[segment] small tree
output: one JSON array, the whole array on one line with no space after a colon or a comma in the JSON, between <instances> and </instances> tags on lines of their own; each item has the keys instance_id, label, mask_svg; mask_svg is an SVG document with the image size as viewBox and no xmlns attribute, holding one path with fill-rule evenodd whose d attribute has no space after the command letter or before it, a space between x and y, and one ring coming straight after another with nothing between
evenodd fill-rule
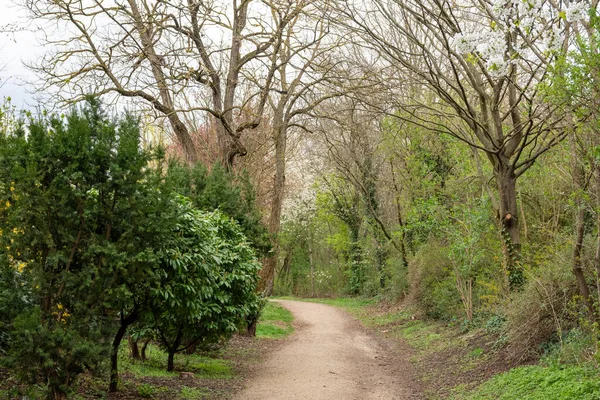
<instances>
[{"instance_id":1,"label":"small tree","mask_svg":"<svg viewBox=\"0 0 600 400\"><path fill-rule=\"evenodd\" d=\"M216 342L231 335L236 332L240 324L254 309L259 300L255 292L258 271L260 267L250 246L237 223L217 211L210 213L200 211L194 208L189 200L179 196L176 203L181 212L178 224L171 239L164 248L161 258L161 283L154 291L150 309L153 315L153 325L161 344L168 353L168 371L174 370L174 354L202 343Z\"/></svg>"},{"instance_id":2,"label":"small tree","mask_svg":"<svg viewBox=\"0 0 600 400\"><path fill-rule=\"evenodd\" d=\"M65 119L55 116L30 119L26 130L22 127L0 132L0 166L4 172L0 182L0 196L3 205L0 216L3 267L13 282L24 281L21 313L8 323L10 335L6 360L23 378L48 384L49 398L65 398L78 373L100 366L109 352L108 339L113 333L115 319L120 316L121 323L135 319L136 307L148 280L153 279L154 249L161 241L161 230L168 229L159 192L150 188L155 182L146 166L153 155L140 149L138 122L131 115L114 122L107 118L96 101L90 100L82 110L73 110ZM11 297L0 296L0 309L11 307ZM118 345L120 329L114 342Z\"/></svg>"}]
</instances>

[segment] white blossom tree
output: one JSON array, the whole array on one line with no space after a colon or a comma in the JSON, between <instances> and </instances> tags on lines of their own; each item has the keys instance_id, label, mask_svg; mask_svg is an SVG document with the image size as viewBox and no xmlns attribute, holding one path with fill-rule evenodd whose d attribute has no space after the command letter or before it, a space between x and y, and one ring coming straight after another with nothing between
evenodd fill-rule
<instances>
[{"instance_id":1,"label":"white blossom tree","mask_svg":"<svg viewBox=\"0 0 600 400\"><path fill-rule=\"evenodd\" d=\"M512 287L518 285L522 278L518 268L521 243L517 207L517 181L541 156L567 136L559 106L544 101L539 85L547 77L548 67L563 46L565 21L586 17L586 6L553 4L543 1L517 0L373 0L365 2L355 2L347 9L348 27L362 36L362 46L381 55L394 70L399 88L412 95L395 97L397 107L403 111L396 116L430 130L451 135L486 155L493 168L498 194L497 204L501 230L504 240L504 253Z\"/></svg>"}]
</instances>

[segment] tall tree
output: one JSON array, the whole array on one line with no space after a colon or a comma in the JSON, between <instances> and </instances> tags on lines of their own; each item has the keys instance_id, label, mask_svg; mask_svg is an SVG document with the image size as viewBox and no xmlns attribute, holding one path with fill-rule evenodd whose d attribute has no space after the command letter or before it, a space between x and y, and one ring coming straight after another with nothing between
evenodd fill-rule
<instances>
[{"instance_id":1,"label":"tall tree","mask_svg":"<svg viewBox=\"0 0 600 400\"><path fill-rule=\"evenodd\" d=\"M241 139L243 132L259 125L275 71L272 64L259 85L253 86L249 98L241 98L238 88L246 82L246 76L254 76L271 54L277 53L287 26L311 1L260 2L252 0L232 0L219 2L139 0L109 3L99 0L75 0L37 1L27 0L26 4L33 17L58 27L58 31L45 35L45 44L54 50L30 66L40 75L42 89L58 89L57 96L67 104L80 101L91 91L94 96L115 95L131 98L150 108L166 119L190 162L197 160L190 122L199 112L204 120L212 119L218 139L221 162L230 168L236 156L243 156L246 152ZM245 119L242 112L250 100L258 97L258 107Z\"/></svg>"},{"instance_id":2,"label":"tall tree","mask_svg":"<svg viewBox=\"0 0 600 400\"><path fill-rule=\"evenodd\" d=\"M541 101L536 85L545 77L548 60L561 43L559 13L541 3L530 5L526 2L471 0L459 3L447 0L374 0L366 2L354 2L345 14L352 20L351 29L363 36L361 45L380 55L396 72L402 87L420 88L420 95L410 98L396 98L398 107L406 113L410 122L434 131L448 134L485 153L493 168L499 200L499 217L504 240L504 253L513 286L520 283L522 276L517 270L521 246L517 202L517 179L531 167L540 156L561 141L566 135L565 130L559 129L563 115L556 108Z\"/></svg>"},{"instance_id":3,"label":"tall tree","mask_svg":"<svg viewBox=\"0 0 600 400\"><path fill-rule=\"evenodd\" d=\"M274 71L273 82L274 90L269 94L268 101L272 114L270 120L271 137L274 149L274 159L275 169L271 194L268 227L274 242L273 253L264 261L259 289L272 294L274 278L279 252L278 236L280 227L285 188L286 161L288 141L288 135L294 130L305 130L304 120L316 108L330 99L341 95L345 92L329 85L329 78L338 72L336 63L329 62L328 58L333 50L341 44L345 38L330 34L330 22L328 15L332 10L327 2L318 3L314 1L313 7L307 8L288 26L282 37L280 52L272 54L270 62Z\"/></svg>"}]
</instances>

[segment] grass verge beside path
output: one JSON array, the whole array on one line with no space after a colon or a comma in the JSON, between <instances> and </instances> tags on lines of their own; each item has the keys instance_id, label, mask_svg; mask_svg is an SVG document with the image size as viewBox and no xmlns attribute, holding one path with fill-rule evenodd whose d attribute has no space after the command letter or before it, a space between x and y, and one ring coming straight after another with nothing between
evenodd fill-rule
<instances>
[{"instance_id":1,"label":"grass verge beside path","mask_svg":"<svg viewBox=\"0 0 600 400\"><path fill-rule=\"evenodd\" d=\"M492 399L505 400L555 400L578 399L585 400L600 399L600 376L597 369L590 366L567 365L544 360L533 366L534 360L530 360L528 365L520 365L513 355L507 353L496 336L481 329L463 332L458 327L437 321L419 319L411 309L403 306L380 303L373 299L340 298L336 299L293 299L304 301L317 302L336 306L346 310L366 326L386 338L408 344L413 350L411 361L418 369L427 399L484 400Z\"/></svg>"},{"instance_id":2,"label":"grass verge beside path","mask_svg":"<svg viewBox=\"0 0 600 400\"><path fill-rule=\"evenodd\" d=\"M82 375L75 393L71 398L76 400L91 399L127 400L147 398L165 400L228 399L243 386L243 381L248 375L278 343L277 339L283 338L294 331L292 326L293 318L291 312L276 303L268 302L257 327L257 338L234 336L226 346L218 350L199 354L190 354L178 353L175 357L175 371L166 372L167 354L155 344L150 344L146 350L147 360L134 360L131 356L125 340L119 352L120 385L118 393L108 394L106 390L108 385L107 377L94 377L89 374ZM43 387L25 387L17 385L11 377L10 371L0 368L0 399L21 399L23 393L34 399L43 397Z\"/></svg>"},{"instance_id":3,"label":"grass verge beside path","mask_svg":"<svg viewBox=\"0 0 600 400\"><path fill-rule=\"evenodd\" d=\"M293 319L291 312L282 306L274 302L268 301L265 307L258 322L256 334L258 338L279 339L289 335L289 334L293 333L294 329L292 325Z\"/></svg>"}]
</instances>

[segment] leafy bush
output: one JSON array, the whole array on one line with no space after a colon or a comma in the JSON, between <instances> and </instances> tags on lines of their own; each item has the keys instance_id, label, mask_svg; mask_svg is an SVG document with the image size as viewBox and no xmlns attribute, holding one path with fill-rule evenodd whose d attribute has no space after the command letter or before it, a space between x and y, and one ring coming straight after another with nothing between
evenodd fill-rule
<instances>
[{"instance_id":1,"label":"leafy bush","mask_svg":"<svg viewBox=\"0 0 600 400\"><path fill-rule=\"evenodd\" d=\"M21 316L15 318L12 328L8 360L13 368L35 381L39 378L49 385L50 397L64 397L79 373L99 364L99 354L105 354L117 312L131 302L126 285L134 280L138 284L151 275L153 245L161 241L158 233L166 225L161 213L160 199L150 187L152 172L145 167L154 156L140 148L138 120L129 115L117 121L111 121L104 115L97 101L91 100L83 109L72 111L66 118L46 116L28 121L27 131L22 127L0 134L0 166L4 172L0 184L0 224L4 233L0 237L2 257L13 269L12 281L21 280L25 283L21 292ZM0 295L0 309L19 306L17 299ZM42 374L34 374L36 367Z\"/></svg>"},{"instance_id":2,"label":"leafy bush","mask_svg":"<svg viewBox=\"0 0 600 400\"><path fill-rule=\"evenodd\" d=\"M213 343L228 337L237 331L240 322L252 313L260 301L255 291L257 282L257 273L260 267L253 250L247 242L238 224L217 211L209 213L195 209L190 201L180 196L176 203L181 212L178 224L171 238L166 242L161 258L161 281L158 287L153 290L149 311L153 316L152 325L158 332L158 337L168 354L168 371L174 370L174 353L191 348L200 343Z\"/></svg>"},{"instance_id":3,"label":"leafy bush","mask_svg":"<svg viewBox=\"0 0 600 400\"><path fill-rule=\"evenodd\" d=\"M174 191L190 199L193 205L200 210L209 211L219 210L237 221L243 232L259 256L265 256L271 248L270 238L265 226L261 221L262 217L255 204L255 193L250 183L248 176L244 173L237 176L228 172L218 163L213 166L210 171L205 166L198 164L190 167L171 160L167 172L167 180Z\"/></svg>"},{"instance_id":4,"label":"leafy bush","mask_svg":"<svg viewBox=\"0 0 600 400\"><path fill-rule=\"evenodd\" d=\"M449 319L458 313L460 305L460 298L455 286L455 280L452 274L452 265L448 255L447 249L439 242L432 241L424 245L420 249L409 263L409 279L411 287L411 293L412 299L423 311L428 316L434 318L444 318Z\"/></svg>"},{"instance_id":5,"label":"leafy bush","mask_svg":"<svg viewBox=\"0 0 600 400\"><path fill-rule=\"evenodd\" d=\"M155 389L152 385L143 383L137 386L137 392L140 397L147 398L151 398L153 397L155 393Z\"/></svg>"},{"instance_id":6,"label":"leafy bush","mask_svg":"<svg viewBox=\"0 0 600 400\"><path fill-rule=\"evenodd\" d=\"M47 384L49 398L65 398L80 373L87 370L102 371L109 354L111 361L110 391L118 390L118 347L129 327L138 322L138 332L148 332L147 327L159 330L164 341L177 351L198 341L218 341L234 333L243 318L256 310L257 297L254 291L259 266L252 248L237 222L219 212L200 212L192 202L173 193L177 185L167 184L161 151L144 150L141 145L138 120L129 114L115 121L106 117L97 101L91 100L81 109L74 109L67 117L47 116L28 120L27 128L17 124L8 129L2 124L0 134L0 245L0 351L6 355L3 359L27 384ZM250 227L256 216L250 189L241 190L221 171L219 177L209 179L201 199L218 203L233 195L233 207ZM187 186L199 183L186 180Z\"/></svg>"}]
</instances>

